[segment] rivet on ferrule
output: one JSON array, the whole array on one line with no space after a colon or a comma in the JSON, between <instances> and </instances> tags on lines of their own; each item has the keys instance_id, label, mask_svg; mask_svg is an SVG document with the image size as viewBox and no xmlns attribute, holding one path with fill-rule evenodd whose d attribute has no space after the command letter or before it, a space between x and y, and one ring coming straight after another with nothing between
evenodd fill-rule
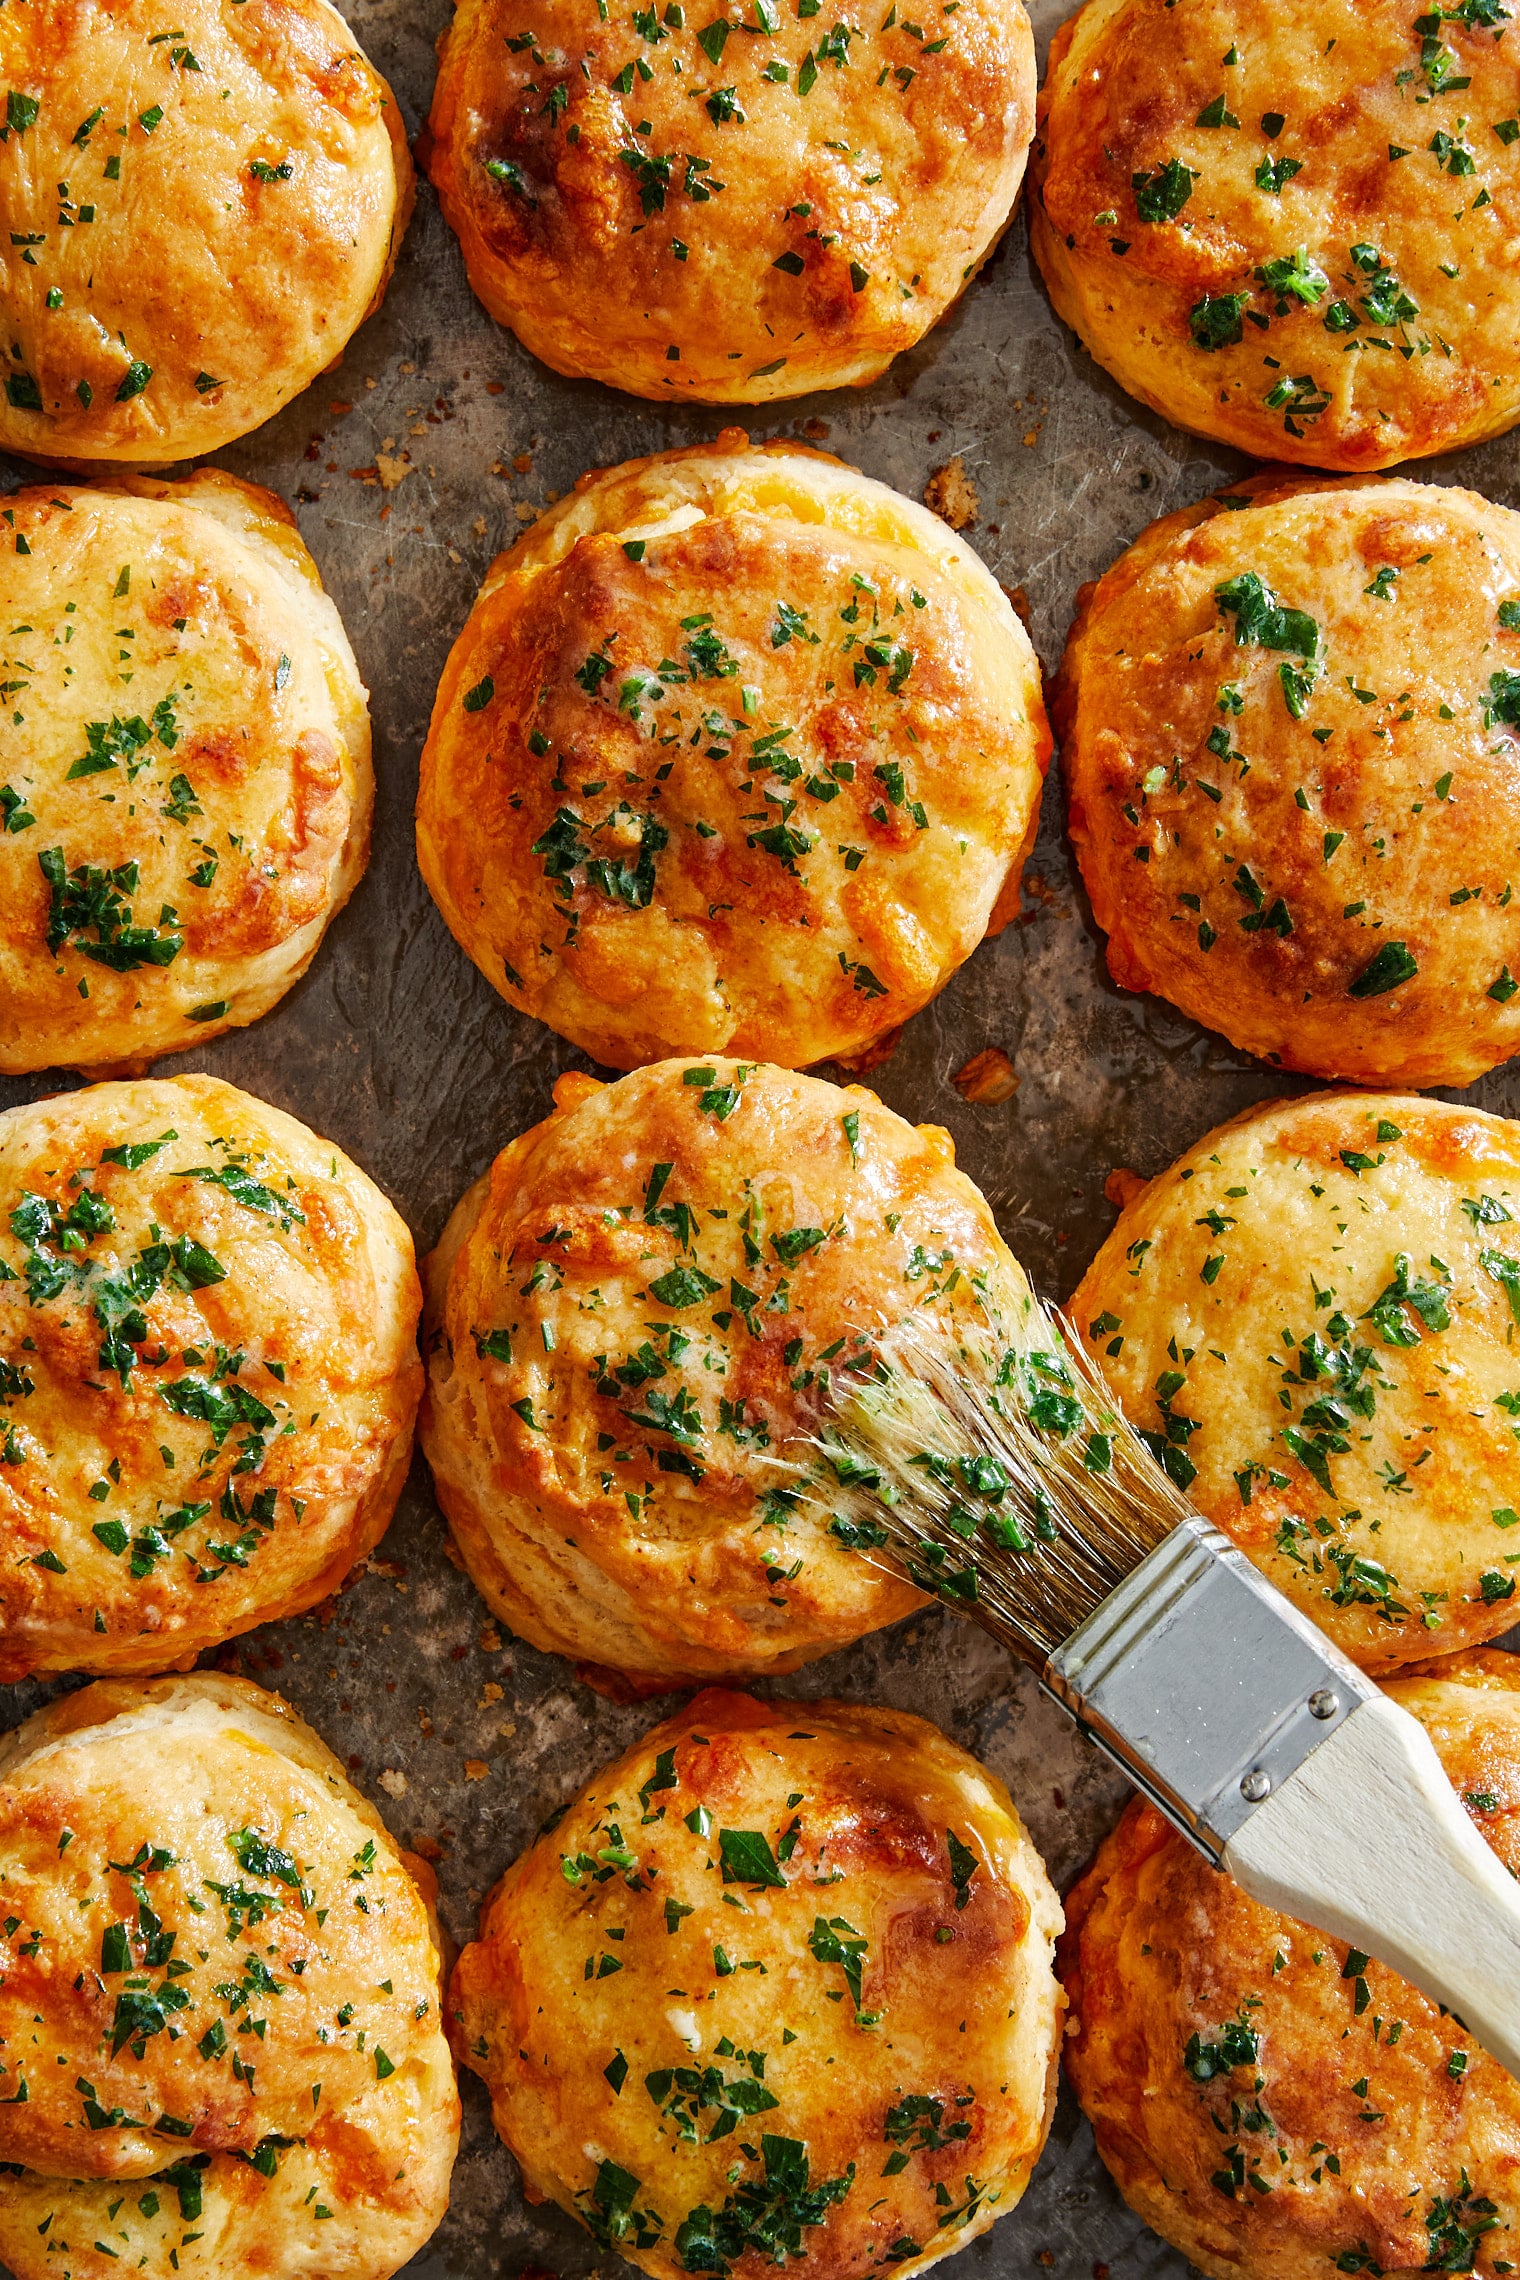
<instances>
[{"instance_id":1,"label":"rivet on ferrule","mask_svg":"<svg viewBox=\"0 0 1520 2280\"><path fill-rule=\"evenodd\" d=\"M1240 1784L1241 1795L1249 1802L1255 1804L1264 1801L1272 1791L1271 1775L1260 1769L1254 1769L1242 1777Z\"/></svg>"}]
</instances>

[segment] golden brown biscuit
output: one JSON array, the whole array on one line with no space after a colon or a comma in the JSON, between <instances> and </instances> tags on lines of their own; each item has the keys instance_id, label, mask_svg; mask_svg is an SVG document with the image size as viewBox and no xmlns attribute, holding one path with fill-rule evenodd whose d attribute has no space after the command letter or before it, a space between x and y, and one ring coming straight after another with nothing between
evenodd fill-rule
<instances>
[{"instance_id":1,"label":"golden brown biscuit","mask_svg":"<svg viewBox=\"0 0 1520 2280\"><path fill-rule=\"evenodd\" d=\"M34 0L0 25L0 64L9 85L0 154L0 228L10 239L3 295L7 358L0 445L35 459L164 463L213 451L261 424L332 362L381 296L413 201L412 171L398 104L327 0L183 0L172 18L146 0L81 11L68 0Z\"/></svg>"},{"instance_id":2,"label":"golden brown biscuit","mask_svg":"<svg viewBox=\"0 0 1520 2280\"><path fill-rule=\"evenodd\" d=\"M1061 1907L1003 1785L927 1722L898 1712L826 1702L762 1704L742 1695L707 1691L604 1771L497 1885L449 1986L450 2025L460 2057L490 2085L495 2126L521 2165L527 2190L573 2211L600 2242L655 2275L754 2273L790 2254L830 2280L881 2269L916 2272L966 2244L1018 2201L1045 2140L1053 2103L1062 2000L1049 1964Z\"/></svg>"},{"instance_id":3,"label":"golden brown biscuit","mask_svg":"<svg viewBox=\"0 0 1520 2280\"><path fill-rule=\"evenodd\" d=\"M1032 31L1021 0L938 0L919 23L886 11L867 26L813 0L767 0L756 10L713 4L610 11L590 0L545 0L529 27L510 0L463 0L443 37L429 132L429 169L480 300L550 367L656 399L752 403L873 380L941 316L991 250L1014 208L1033 128L1035 71Z\"/></svg>"},{"instance_id":4,"label":"golden brown biscuit","mask_svg":"<svg viewBox=\"0 0 1520 2280\"><path fill-rule=\"evenodd\" d=\"M129 1067L246 1024L271 1008L309 965L330 919L349 897L367 862L373 787L366 694L343 627L288 511L271 493L211 469L178 484L131 476L90 490L55 486L11 494L0 567L9 720L0 768L0 1070Z\"/></svg>"},{"instance_id":5,"label":"golden brown biscuit","mask_svg":"<svg viewBox=\"0 0 1520 2280\"><path fill-rule=\"evenodd\" d=\"M404 1856L334 1757L283 1701L243 1680L200 1673L142 1684L110 1681L52 1703L0 1744L0 1958L0 2255L17 2280L99 2280L123 2265L163 2280L291 2280L317 2274L386 2280L425 2242L444 2213L460 2111L440 2016L440 1952L427 1867Z\"/></svg>"},{"instance_id":6,"label":"golden brown biscuit","mask_svg":"<svg viewBox=\"0 0 1520 2280\"><path fill-rule=\"evenodd\" d=\"M406 1474L422 1373L413 1344L420 1299L409 1232L381 1193L346 1157L283 1112L208 1076L96 1086L0 1114L0 1680L70 1669L131 1673L163 1669L258 1624L302 1611L327 1595L384 1532Z\"/></svg>"},{"instance_id":7,"label":"golden brown biscuit","mask_svg":"<svg viewBox=\"0 0 1520 2280\"><path fill-rule=\"evenodd\" d=\"M500 993L613 1067L718 1049L795 1065L859 1050L927 1003L1016 900L1050 749L1035 655L1007 600L974 553L926 510L824 455L787 443L753 450L735 429L706 444L592 474L493 567L445 669L424 754L418 805L419 862L455 936Z\"/></svg>"},{"instance_id":8,"label":"golden brown biscuit","mask_svg":"<svg viewBox=\"0 0 1520 2280\"><path fill-rule=\"evenodd\" d=\"M1334 2273L1513 2272L1520 2260L1520 2087L1452 2017L1382 1964L1260 1905L1204 1861L1152 1806L1136 1799L1069 1900L1059 1965L1071 2006L1065 2051L1068 2072L1106 2164L1131 2207L1212 2280L1325 2280ZM1506 1654L1484 1652L1437 1661L1386 1690L1424 1724L1470 1816L1512 1872L1520 1873L1520 1667Z\"/></svg>"},{"instance_id":9,"label":"golden brown biscuit","mask_svg":"<svg viewBox=\"0 0 1520 2280\"><path fill-rule=\"evenodd\" d=\"M1054 36L1031 171L1031 241L1057 310L1125 389L1172 421L1260 456L1362 470L1456 448L1504 431L1520 416L1520 308L1510 252L1520 223L1520 70L1500 0L1472 0L1424 14L1379 0L1290 0L1266 10L1234 0L1089 0Z\"/></svg>"},{"instance_id":10,"label":"golden brown biscuit","mask_svg":"<svg viewBox=\"0 0 1520 2280\"><path fill-rule=\"evenodd\" d=\"M975 1283L994 1269L1025 1287L980 1194L955 1167L948 1133L906 1125L860 1086L843 1089L771 1067L670 1061L605 1088L575 1074L560 1079L554 1115L508 1147L460 1202L427 1266L430 1370L422 1433L441 1503L476 1586L514 1629L539 1646L646 1679L790 1670L921 1605L912 1587L870 1564L819 1508L798 1498L779 1452L822 1421L831 1376L865 1355L870 1334L917 1307L980 1313Z\"/></svg>"},{"instance_id":11,"label":"golden brown biscuit","mask_svg":"<svg viewBox=\"0 0 1520 2280\"><path fill-rule=\"evenodd\" d=\"M1520 1124L1464 1107L1413 1097L1339 1093L1271 1103L1213 1131L1132 1199L1088 1270L1068 1309L1096 1362L1172 1477L1271 1579L1365 1668L1378 1671L1494 1637L1514 1624L1520 1540Z\"/></svg>"},{"instance_id":12,"label":"golden brown biscuit","mask_svg":"<svg viewBox=\"0 0 1520 2280\"><path fill-rule=\"evenodd\" d=\"M1382 1085L1465 1085L1520 1047L1520 809L1520 515L1464 491L1377 478L1343 481L1265 474L1155 523L1082 598L1055 692L1075 847L1118 983L1155 992L1274 1065Z\"/></svg>"}]
</instances>

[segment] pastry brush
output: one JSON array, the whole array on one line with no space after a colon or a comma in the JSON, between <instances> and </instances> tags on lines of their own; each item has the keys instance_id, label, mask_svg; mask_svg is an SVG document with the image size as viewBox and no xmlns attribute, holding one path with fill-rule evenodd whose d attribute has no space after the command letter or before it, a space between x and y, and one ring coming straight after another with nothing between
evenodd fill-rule
<instances>
[{"instance_id":1,"label":"pastry brush","mask_svg":"<svg viewBox=\"0 0 1520 2280\"><path fill-rule=\"evenodd\" d=\"M832 1381L830 1418L813 1445L808 1492L831 1508L833 1534L875 1561L885 1559L1032 1664L1044 1688L1209 1860L1257 1900L1380 1958L1453 2013L1509 2072L1520 2076L1520 1887L1469 1823L1420 1724L1383 1694L1190 1503L1123 1414L1073 1334L1030 1292L984 1292L985 1314L973 1325L914 1313L871 1345L867 1361Z\"/></svg>"}]
</instances>

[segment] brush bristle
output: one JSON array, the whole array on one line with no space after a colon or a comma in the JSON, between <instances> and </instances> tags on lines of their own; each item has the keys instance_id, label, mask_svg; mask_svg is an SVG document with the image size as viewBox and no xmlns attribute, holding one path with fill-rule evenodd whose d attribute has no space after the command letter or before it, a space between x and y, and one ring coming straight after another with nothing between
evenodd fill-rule
<instances>
[{"instance_id":1,"label":"brush bristle","mask_svg":"<svg viewBox=\"0 0 1520 2280\"><path fill-rule=\"evenodd\" d=\"M812 1494L830 1507L834 1534L869 1556L894 1559L916 1583L962 1611L1039 1666L1192 1508L1122 1414L1072 1331L1032 1293L1011 1288L985 1294L981 1322L911 1314L874 1344L874 1370L834 1382L834 1417L817 1441Z\"/></svg>"}]
</instances>

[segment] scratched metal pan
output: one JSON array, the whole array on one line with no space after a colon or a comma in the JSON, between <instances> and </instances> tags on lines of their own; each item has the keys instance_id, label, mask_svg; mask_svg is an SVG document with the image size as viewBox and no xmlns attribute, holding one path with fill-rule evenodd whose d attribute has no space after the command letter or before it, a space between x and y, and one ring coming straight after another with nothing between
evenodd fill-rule
<instances>
[{"instance_id":1,"label":"scratched metal pan","mask_svg":"<svg viewBox=\"0 0 1520 2280\"><path fill-rule=\"evenodd\" d=\"M345 1147L387 1190L426 1247L458 1195L506 1140L545 1113L554 1076L584 1058L499 1000L449 938L417 875L411 823L419 751L443 657L495 552L586 468L713 435L733 414L647 404L548 373L487 318L469 293L457 250L426 185L386 303L334 372L219 462L289 501L350 631L372 697L379 796L371 869L301 985L257 1026L162 1066L213 1071L291 1111ZM1102 1184L1116 1164L1150 1174L1217 1121L1291 1086L1153 999L1121 995L1110 983L1067 847L1053 779L1020 922L978 953L870 1080L904 1116L943 1123L1040 1289L1064 1300L1112 1221ZM250 1634L232 1664L282 1691L340 1751L401 1840L437 1854L445 1918L457 1940L471 1934L480 1898L553 1807L673 1705L616 1706L593 1695L561 1661L501 1637L454 1565L420 1460L381 1552L333 1608ZM971 538L1002 582L1027 593L1033 634L1047 667L1056 661L1077 595L1147 523L1239 472L1242 462L1181 435L1124 398L1054 319L1031 267L1021 218L958 309L874 387L755 412L755 436L805 436L912 496L958 454L981 501ZM1068 1885L1120 1811L1125 1787L983 1636L934 1611L813 1666L778 1687L927 1711L1007 1781L1059 1883ZM1007 2280L1043 2268L1062 2280L1183 2280L1189 2268L1122 2207L1067 2093L1028 2195L957 2264L968 2280ZM408 2270L423 2280L490 2280L528 2268L571 2276L612 2264L566 2216L525 2206L512 2162L494 2140L481 2084L464 2082L465 2128L449 2218ZM354 31L397 91L413 134L426 114L447 0L349 0ZM1418 470L1520 505L1514 447L1503 441ZM1021 1082L1003 1106L968 1106L951 1086L953 1072L989 1045L1011 1055ZM1487 1109L1520 1114L1520 1071L1493 1074L1466 1096ZM14 1724L54 1690L34 1682L4 1691L0 1725ZM0 1082L0 1107L32 1098L68 1079ZM1034 0L1042 48L1064 11L1062 0Z\"/></svg>"}]
</instances>

